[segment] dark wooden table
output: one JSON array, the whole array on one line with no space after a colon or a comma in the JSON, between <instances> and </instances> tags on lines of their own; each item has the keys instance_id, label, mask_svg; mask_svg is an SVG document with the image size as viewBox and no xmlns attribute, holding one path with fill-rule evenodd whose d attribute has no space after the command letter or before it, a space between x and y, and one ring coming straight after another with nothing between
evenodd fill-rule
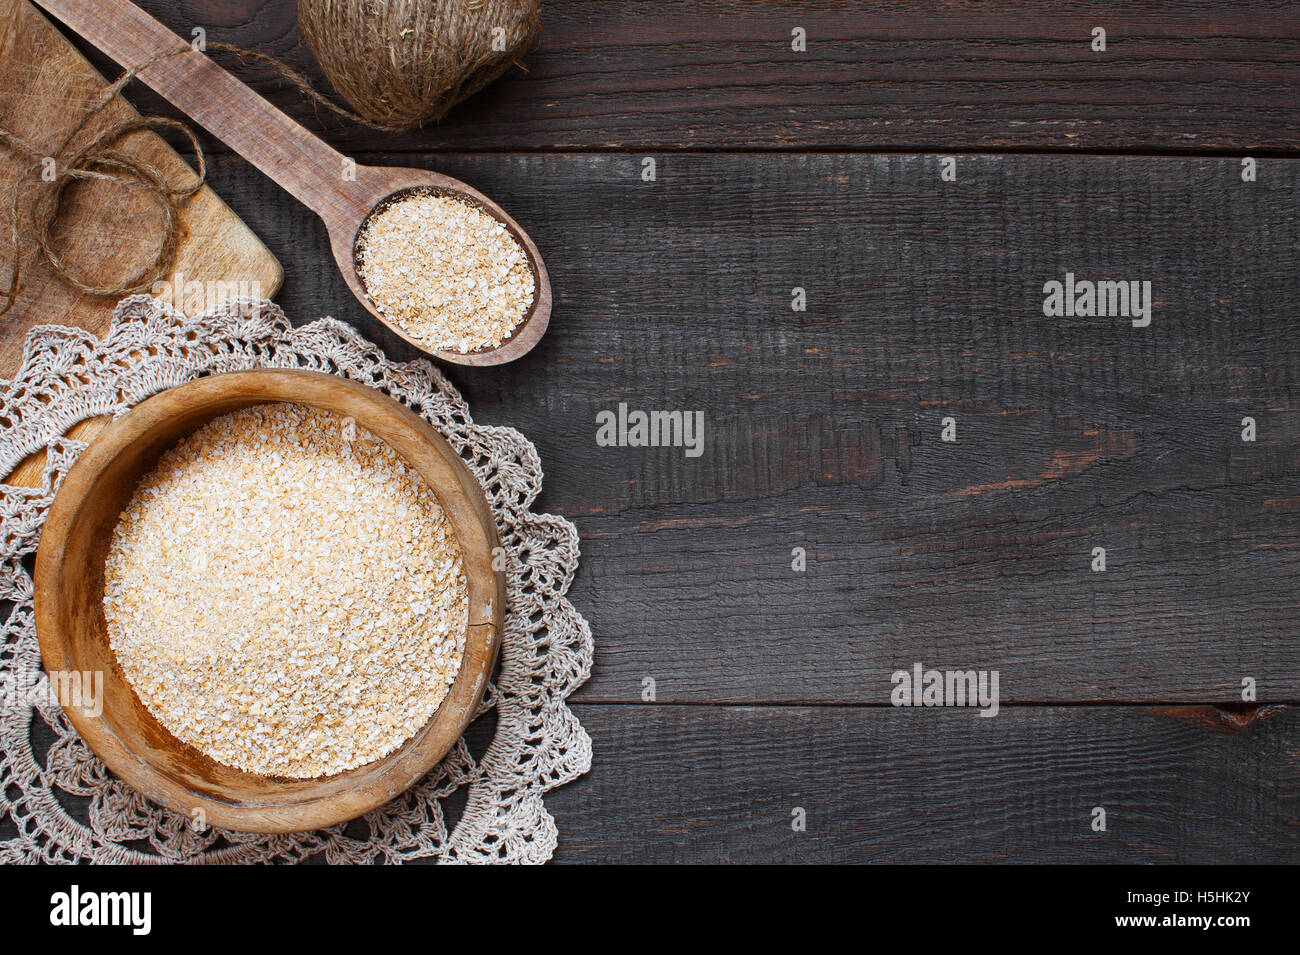
<instances>
[{"instance_id":1,"label":"dark wooden table","mask_svg":"<svg viewBox=\"0 0 1300 955\"><path fill-rule=\"evenodd\" d=\"M1296 861L1300 835L1300 281L1300 7L1283 2L945 3L546 0L541 45L518 72L419 134L387 136L326 121L270 75L239 67L252 84L359 161L415 164L456 175L495 197L531 230L551 269L557 301L550 334L527 359L497 370L446 369L481 421L516 426L536 443L548 473L540 504L577 522L585 553L572 597L595 631L597 666L573 706L595 741L592 773L547 798L562 833L556 861ZM209 136L211 183L285 264L281 305L298 322L329 314L353 323L399 358L412 353L355 303L332 266L320 222ZM288 0L145 0L169 27L272 52L317 77ZM915 665L999 671L1002 712L890 706L891 672ZM1045 317L1043 284L1065 277L1150 281L1155 308L1145 329L1123 318ZM705 449L597 447L596 414L619 406L705 412ZM132 87L142 109L168 113L157 97ZM807 30L807 52L791 51L793 28ZM1257 681L1257 702L1242 703L1242 679ZM943 180L941 157L956 157L956 181ZM940 440L945 417L956 421L957 442ZM793 288L806 290L807 311L791 310ZM1091 50L1093 28L1106 29L1106 51ZM1106 832L1091 828L1095 806L1107 810ZM1256 441L1242 441L1242 418L1255 419ZM656 181L642 181L643 158L656 160ZM806 549L806 570L792 570L793 548ZM1106 571L1092 570L1095 547L1106 548Z\"/></svg>"}]
</instances>

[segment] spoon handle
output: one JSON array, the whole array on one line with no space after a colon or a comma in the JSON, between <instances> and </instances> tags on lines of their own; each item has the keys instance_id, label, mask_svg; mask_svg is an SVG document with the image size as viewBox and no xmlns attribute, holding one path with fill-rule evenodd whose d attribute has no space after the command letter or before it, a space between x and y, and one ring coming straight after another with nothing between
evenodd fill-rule
<instances>
[{"instance_id":1,"label":"spoon handle","mask_svg":"<svg viewBox=\"0 0 1300 955\"><path fill-rule=\"evenodd\" d=\"M341 213L361 214L368 206L348 176L351 161L285 115L197 49L160 59L139 73L137 77L208 130L327 221ZM37 4L128 69L163 53L189 48L190 44L127 0L34 0Z\"/></svg>"}]
</instances>

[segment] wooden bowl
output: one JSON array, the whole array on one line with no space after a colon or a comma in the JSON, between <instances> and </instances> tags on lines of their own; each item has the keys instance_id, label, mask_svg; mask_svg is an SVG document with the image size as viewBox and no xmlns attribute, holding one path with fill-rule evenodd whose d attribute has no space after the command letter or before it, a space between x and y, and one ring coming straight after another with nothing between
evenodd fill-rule
<instances>
[{"instance_id":1,"label":"wooden bowl","mask_svg":"<svg viewBox=\"0 0 1300 955\"><path fill-rule=\"evenodd\" d=\"M460 737L479 705L498 650L505 604L504 577L492 569L492 551L499 543L494 521L478 483L455 451L426 421L377 390L334 376L297 369L225 373L178 386L146 400L100 433L68 473L46 520L35 565L35 620L45 668L50 673L103 673L102 714L65 704L65 712L82 737L113 772L152 799L188 817L219 828L252 832L285 832L310 830L349 820L400 795L429 772ZM110 648L102 606L105 560L113 531L138 482L176 442L216 416L248 406L289 401L348 416L390 445L433 488L459 540L469 589L469 620L461 669L442 704L420 731L393 753L369 764L328 777L307 780L266 777L219 764L171 735L138 699Z\"/></svg>"}]
</instances>

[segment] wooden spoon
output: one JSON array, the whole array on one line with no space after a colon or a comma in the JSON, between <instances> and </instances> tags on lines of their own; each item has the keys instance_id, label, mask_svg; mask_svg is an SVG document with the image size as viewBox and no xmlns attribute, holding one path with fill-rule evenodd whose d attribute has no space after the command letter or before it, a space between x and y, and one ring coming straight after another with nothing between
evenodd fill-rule
<instances>
[{"instance_id":1,"label":"wooden spoon","mask_svg":"<svg viewBox=\"0 0 1300 955\"><path fill-rule=\"evenodd\" d=\"M337 265L351 290L367 309L396 334L423 351L429 351L375 309L356 269L355 246L359 230L380 202L409 189L429 189L463 198L501 221L524 249L535 278L534 303L510 338L497 347L463 354L455 351L432 351L437 358L464 365L494 365L517 359L532 349L548 327L552 300L548 274L537 248L526 232L496 203L466 184L439 173L408 168L360 166L307 131L198 50L158 60L137 75L141 80L206 128L321 217L326 226ZM190 46L185 41L127 0L34 0L39 5L125 67L141 64L160 54Z\"/></svg>"}]
</instances>

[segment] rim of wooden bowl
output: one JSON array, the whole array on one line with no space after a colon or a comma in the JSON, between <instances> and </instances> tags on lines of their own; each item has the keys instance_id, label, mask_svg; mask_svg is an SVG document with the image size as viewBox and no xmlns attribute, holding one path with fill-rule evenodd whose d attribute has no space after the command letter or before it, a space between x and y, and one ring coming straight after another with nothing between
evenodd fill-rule
<instances>
[{"instance_id":1,"label":"rim of wooden bowl","mask_svg":"<svg viewBox=\"0 0 1300 955\"><path fill-rule=\"evenodd\" d=\"M505 604L504 575L492 570L492 550L500 544L495 523L482 489L458 454L428 422L378 390L337 376L297 369L234 372L204 377L152 396L101 431L68 472L47 517L37 555L34 598L35 624L47 673L103 669L102 714L65 705L64 710L85 741L113 772L154 801L183 814L224 830L266 833L306 831L350 820L391 800L419 781L444 757L474 717L499 650ZM108 646L102 611L103 563L111 533L139 481L166 449L211 418L244 407L281 401L307 405L347 416L388 443L433 488L459 540L469 586L470 610L461 668L445 699L422 729L389 756L332 776L304 780L260 776L220 764L173 736L141 703Z\"/></svg>"}]
</instances>

